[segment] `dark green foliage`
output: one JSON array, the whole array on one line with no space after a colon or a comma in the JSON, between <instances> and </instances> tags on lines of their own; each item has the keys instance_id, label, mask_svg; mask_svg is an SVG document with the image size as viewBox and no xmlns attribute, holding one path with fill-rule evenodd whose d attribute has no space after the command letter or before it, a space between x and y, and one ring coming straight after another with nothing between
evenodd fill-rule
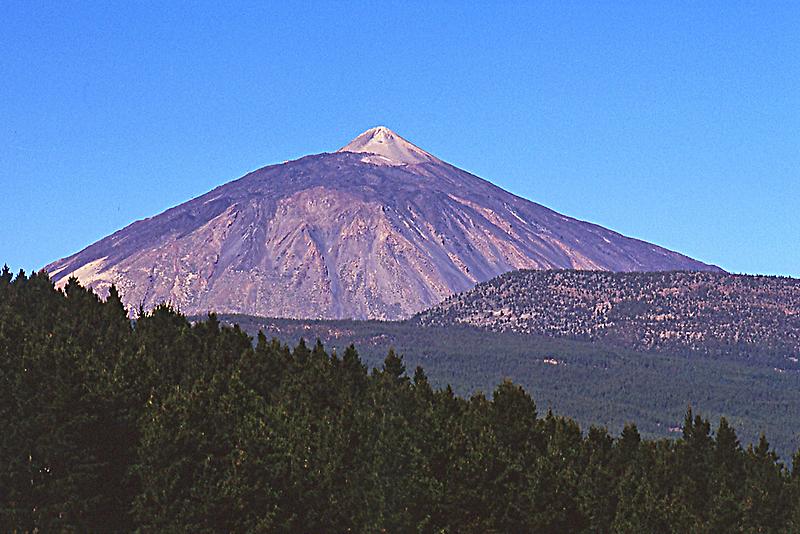
<instances>
[{"instance_id":1,"label":"dark green foliage","mask_svg":"<svg viewBox=\"0 0 800 534\"><path fill-rule=\"evenodd\" d=\"M125 405L126 394L121 373L130 350L131 326L112 291L112 298L105 303L70 279L64 294L56 292L45 274L39 273L26 278L22 273L11 283L4 275L0 287L0 454L4 470L0 473L0 488L3 492L1 520L6 528L60 530L70 526L84 531L127 526L133 486L127 476L127 468L133 464L139 408Z\"/></svg>"},{"instance_id":2,"label":"dark green foliage","mask_svg":"<svg viewBox=\"0 0 800 534\"><path fill-rule=\"evenodd\" d=\"M613 433L621 432L626 422L634 421L645 438L679 437L687 405L692 405L713 420L725 417L745 445L757 442L763 431L781 457L788 460L800 444L800 371L779 372L770 366L729 359L712 359L702 355L684 356L661 353L634 352L599 341L587 342L505 332L501 333L461 326L425 327L409 322L297 320L263 318L237 315L219 317L224 324L239 324L254 337L261 330L292 346L303 336L321 339L328 348L342 352L346 346L355 343L363 360L370 366L380 366L391 346L404 355L408 369L423 365L432 387L445 387L449 384L458 395L468 396L478 391L489 392L504 379L509 378L535 394L539 406L576 419L583 426L604 425Z\"/></svg>"},{"instance_id":3,"label":"dark green foliage","mask_svg":"<svg viewBox=\"0 0 800 534\"><path fill-rule=\"evenodd\" d=\"M765 439L743 450L731 425L723 418L713 433L709 421L687 410L679 439L649 441L630 423L616 439L599 426L582 433L576 421L548 413L541 417L533 399L521 386L502 380L490 397L477 393L466 399L455 395L450 387L435 391L421 366L409 378L405 359L393 349L370 374L351 345L340 354L302 341L292 348L259 334L255 343L240 328L223 326L215 316L193 323L165 305L138 317L133 327L112 288L105 303L73 281L60 293L43 274L12 276L0 273L0 531L295 532L796 532L800 521L800 451L791 470L784 467Z\"/></svg>"}]
</instances>

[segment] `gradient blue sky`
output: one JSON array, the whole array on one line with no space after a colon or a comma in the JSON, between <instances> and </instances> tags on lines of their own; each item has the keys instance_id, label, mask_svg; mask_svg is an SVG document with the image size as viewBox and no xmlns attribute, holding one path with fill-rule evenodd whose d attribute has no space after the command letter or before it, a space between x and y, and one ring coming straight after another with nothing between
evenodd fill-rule
<instances>
[{"instance_id":1,"label":"gradient blue sky","mask_svg":"<svg viewBox=\"0 0 800 534\"><path fill-rule=\"evenodd\" d=\"M368 127L384 124L423 148L514 193L565 213L687 254L735 272L800 275L800 2L488 2L481 7L468 2L310 3L49 2L0 2L0 263L29 270L75 252L135 220L151 216L261 166L312 153L335 150Z\"/></svg>"}]
</instances>

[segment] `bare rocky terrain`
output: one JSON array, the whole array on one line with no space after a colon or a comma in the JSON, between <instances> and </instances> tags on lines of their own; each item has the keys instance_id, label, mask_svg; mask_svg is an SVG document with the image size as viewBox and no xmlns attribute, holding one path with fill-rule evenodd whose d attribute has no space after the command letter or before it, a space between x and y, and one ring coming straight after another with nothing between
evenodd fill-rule
<instances>
[{"instance_id":1,"label":"bare rocky terrain","mask_svg":"<svg viewBox=\"0 0 800 534\"><path fill-rule=\"evenodd\" d=\"M480 282L515 269L577 269L619 271L720 270L680 254L558 213L509 193L480 178L444 162L383 127L369 129L337 152L313 155L258 170L153 217L136 222L69 257L53 262L45 268L57 284L63 285L71 275L103 296L114 283L128 309L149 308L167 301L189 315L211 311L291 318L406 318Z\"/></svg>"}]
</instances>

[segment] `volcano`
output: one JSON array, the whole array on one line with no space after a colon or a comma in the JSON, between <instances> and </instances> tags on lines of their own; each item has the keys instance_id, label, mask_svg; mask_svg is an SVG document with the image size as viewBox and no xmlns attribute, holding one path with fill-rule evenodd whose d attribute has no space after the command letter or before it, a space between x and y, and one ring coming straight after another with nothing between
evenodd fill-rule
<instances>
[{"instance_id":1,"label":"volcano","mask_svg":"<svg viewBox=\"0 0 800 534\"><path fill-rule=\"evenodd\" d=\"M290 162L264 167L153 217L137 221L77 253L44 267L58 286L73 276L103 296L114 283L128 309L149 309L165 301L189 315L210 311L290 318L366 319L398 319L410 316L504 272L519 269L570 269L616 271L720 271L718 267L559 213L515 195L435 157L383 126L366 131L336 152L306 156Z\"/></svg>"}]
</instances>

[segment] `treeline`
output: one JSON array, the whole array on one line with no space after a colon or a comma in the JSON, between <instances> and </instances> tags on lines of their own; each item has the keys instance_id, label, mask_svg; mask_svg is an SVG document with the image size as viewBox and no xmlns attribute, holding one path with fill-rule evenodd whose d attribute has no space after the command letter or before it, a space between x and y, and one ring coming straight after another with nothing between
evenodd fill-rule
<instances>
[{"instance_id":1,"label":"treeline","mask_svg":"<svg viewBox=\"0 0 800 534\"><path fill-rule=\"evenodd\" d=\"M452 387L457 395L468 397L476 391L491 392L507 377L532 393L538 405L575 419L584 429L594 424L605 426L614 434L619 434L627 422L635 421L642 436L651 439L676 437L675 428L681 426L688 404L716 422L723 415L735 429L742 444L757 443L761 432L766 433L773 448L785 462L790 462L800 443L800 372L778 372L759 363L636 351L601 341L578 341L570 339L492 331L462 325L422 326L413 322L305 320L276 319L220 314L219 321L230 326L237 324L254 339L261 329L268 338L275 337L293 347L301 339L320 339L328 351L335 349L340 353L352 343L358 348L359 357L369 368L380 367L390 347L402 355L408 369L421 365L434 388Z\"/></svg>"},{"instance_id":2,"label":"treeline","mask_svg":"<svg viewBox=\"0 0 800 534\"><path fill-rule=\"evenodd\" d=\"M165 305L130 322L114 288L105 303L71 279L63 292L55 290L45 274L11 276L7 269L0 274L0 531L12 531L378 532L800 532L800 450L794 457L792 470L781 465L765 439L743 450L730 426L722 419L712 433L710 422L688 411L680 440L646 441L631 424L616 439L597 426L583 433L575 422L549 413L539 417L532 397L511 382L501 383L491 396L456 397L449 388L434 391L420 367L408 376L401 357L390 351L382 367L368 372L352 346L340 354L328 354L319 342L311 348L302 342L293 349L259 335L256 343L238 328L222 327L213 315L196 325Z\"/></svg>"}]
</instances>

